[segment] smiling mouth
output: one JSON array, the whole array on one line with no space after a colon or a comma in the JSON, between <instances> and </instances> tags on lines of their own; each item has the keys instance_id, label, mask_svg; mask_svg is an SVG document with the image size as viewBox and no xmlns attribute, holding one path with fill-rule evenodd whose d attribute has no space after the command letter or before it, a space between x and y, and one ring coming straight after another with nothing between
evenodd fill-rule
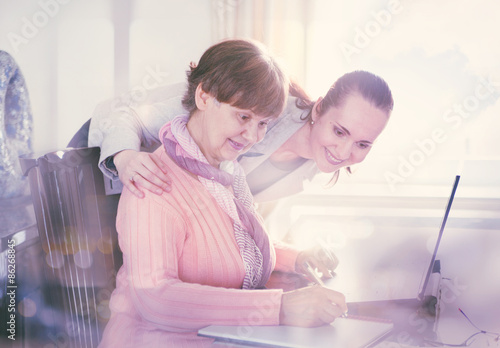
<instances>
[{"instance_id":1,"label":"smiling mouth","mask_svg":"<svg viewBox=\"0 0 500 348\"><path fill-rule=\"evenodd\" d=\"M345 161L344 160L340 160L334 157L331 152L327 149L325 147L325 153L327 161L333 165L338 165Z\"/></svg>"},{"instance_id":2,"label":"smiling mouth","mask_svg":"<svg viewBox=\"0 0 500 348\"><path fill-rule=\"evenodd\" d=\"M240 151L244 149L245 147L245 145L241 143L231 140L233 139L228 139L229 144L237 151Z\"/></svg>"}]
</instances>

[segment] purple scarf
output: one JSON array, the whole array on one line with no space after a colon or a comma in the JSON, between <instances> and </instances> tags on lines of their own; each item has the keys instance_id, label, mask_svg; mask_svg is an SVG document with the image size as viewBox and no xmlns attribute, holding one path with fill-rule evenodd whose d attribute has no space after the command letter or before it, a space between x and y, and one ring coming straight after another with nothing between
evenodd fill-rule
<instances>
[{"instance_id":1,"label":"purple scarf","mask_svg":"<svg viewBox=\"0 0 500 348\"><path fill-rule=\"evenodd\" d=\"M245 265L245 278L243 284L243 289L263 288L267 282L272 271L273 265L272 255L275 251L271 248L268 236L253 210L253 199L248 188L242 169L236 161L232 162L236 169L232 174L214 167L209 164L188 132L186 125L188 117L184 116L178 116L171 123L167 123L160 131L160 137L167 153L180 167L198 176L200 181L216 199L220 206L231 216L228 207L234 204L237 212L237 219L233 218L236 240ZM228 196L230 192L223 186L232 186L234 195Z\"/></svg>"}]
</instances>

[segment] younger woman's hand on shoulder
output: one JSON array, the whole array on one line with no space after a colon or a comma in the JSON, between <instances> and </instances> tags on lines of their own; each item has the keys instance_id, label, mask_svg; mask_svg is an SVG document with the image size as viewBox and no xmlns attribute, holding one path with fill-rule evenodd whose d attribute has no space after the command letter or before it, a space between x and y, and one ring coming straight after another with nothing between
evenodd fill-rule
<instances>
[{"instance_id":1,"label":"younger woman's hand on shoulder","mask_svg":"<svg viewBox=\"0 0 500 348\"><path fill-rule=\"evenodd\" d=\"M144 152L140 152L133 150L123 150L115 155L113 161L118 172L119 178L123 185L139 198L144 198L144 193L142 189L146 189L156 194L160 195L164 192L170 192L171 188L171 181L168 175L168 168L158 156L153 153Z\"/></svg>"}]
</instances>

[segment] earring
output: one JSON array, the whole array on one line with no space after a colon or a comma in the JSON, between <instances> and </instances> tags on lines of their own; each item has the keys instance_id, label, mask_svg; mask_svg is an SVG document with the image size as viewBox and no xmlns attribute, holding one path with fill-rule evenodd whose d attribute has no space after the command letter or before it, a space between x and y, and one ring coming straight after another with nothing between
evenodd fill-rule
<instances>
[{"instance_id":1,"label":"earring","mask_svg":"<svg viewBox=\"0 0 500 348\"><path fill-rule=\"evenodd\" d=\"M310 122L311 125L314 125L315 122L312 120Z\"/></svg>"}]
</instances>

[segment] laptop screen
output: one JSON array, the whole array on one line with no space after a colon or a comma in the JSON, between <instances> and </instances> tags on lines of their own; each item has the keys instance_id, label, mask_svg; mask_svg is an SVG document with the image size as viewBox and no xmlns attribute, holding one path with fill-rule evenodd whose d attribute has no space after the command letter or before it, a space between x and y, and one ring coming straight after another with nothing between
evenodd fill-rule
<instances>
[{"instance_id":1,"label":"laptop screen","mask_svg":"<svg viewBox=\"0 0 500 348\"><path fill-rule=\"evenodd\" d=\"M434 265L436 259L437 253L443 233L454 198L458 185L460 179L460 175L457 175L455 179L449 199L447 205L438 236L430 263L430 264L423 282L418 297L421 301L423 299L430 277L433 271Z\"/></svg>"}]
</instances>

